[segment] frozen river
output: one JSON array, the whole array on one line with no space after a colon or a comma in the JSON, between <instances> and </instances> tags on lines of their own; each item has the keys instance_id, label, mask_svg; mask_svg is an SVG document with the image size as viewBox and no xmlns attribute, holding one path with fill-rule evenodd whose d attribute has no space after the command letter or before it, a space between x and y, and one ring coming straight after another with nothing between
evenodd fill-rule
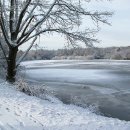
<instances>
[{"instance_id":1,"label":"frozen river","mask_svg":"<svg viewBox=\"0 0 130 130\"><path fill-rule=\"evenodd\" d=\"M23 62L23 65L27 68L26 73L26 78L35 81L46 84L50 90L54 90L56 92L56 96L66 103L72 103L83 106L83 107L91 105L97 107L102 114L124 120L130 120L130 61L114 61L108 60L86 61L77 61L62 60L60 61L41 61Z\"/></svg>"}]
</instances>

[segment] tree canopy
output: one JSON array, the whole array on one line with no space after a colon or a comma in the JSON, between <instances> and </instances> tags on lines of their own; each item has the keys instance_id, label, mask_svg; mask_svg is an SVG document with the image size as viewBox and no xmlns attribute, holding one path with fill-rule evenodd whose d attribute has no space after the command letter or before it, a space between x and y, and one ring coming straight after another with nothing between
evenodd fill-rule
<instances>
[{"instance_id":1,"label":"tree canopy","mask_svg":"<svg viewBox=\"0 0 130 130\"><path fill-rule=\"evenodd\" d=\"M0 25L2 33L4 40L0 40L1 49L3 44L2 42L8 46L9 51L7 55L5 55L5 59L7 60L7 64L13 64L13 65L12 69L16 68L31 48L37 39L38 36L42 34L49 33L55 33L53 32L59 33L65 36L66 40L73 46L75 45L77 41L79 41L83 42L88 46L92 46L93 42L97 42L99 40L95 39L94 34L98 32L99 22L106 23L104 24L109 24L108 19L112 14L111 12L103 11L92 11L87 9L88 3L92 1L90 0L43 0L0 0ZM25 43L31 44L23 56L18 60L16 65L16 61L11 61L15 59L16 59L18 48ZM83 18L85 17L90 20L92 25L96 22L97 28L96 30L92 28L85 28L82 30L78 29L82 24ZM2 50L4 54L4 49L2 49Z\"/></svg>"}]
</instances>

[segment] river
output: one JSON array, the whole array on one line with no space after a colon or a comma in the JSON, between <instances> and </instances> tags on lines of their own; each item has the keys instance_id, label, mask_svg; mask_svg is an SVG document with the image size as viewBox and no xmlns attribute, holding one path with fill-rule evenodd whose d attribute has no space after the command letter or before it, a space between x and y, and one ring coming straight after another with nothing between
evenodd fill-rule
<instances>
[{"instance_id":1,"label":"river","mask_svg":"<svg viewBox=\"0 0 130 130\"><path fill-rule=\"evenodd\" d=\"M125 61L103 60L85 61L73 60L53 60L49 61L35 61L23 62L22 65L26 67L25 75L26 79L27 79L41 83L45 84L46 85L48 89L55 91L57 97L65 103L69 104L70 103L71 103L85 107L92 106L94 106L100 114L111 117L118 118L122 120L129 120L130 122L130 61Z\"/></svg>"}]
</instances>

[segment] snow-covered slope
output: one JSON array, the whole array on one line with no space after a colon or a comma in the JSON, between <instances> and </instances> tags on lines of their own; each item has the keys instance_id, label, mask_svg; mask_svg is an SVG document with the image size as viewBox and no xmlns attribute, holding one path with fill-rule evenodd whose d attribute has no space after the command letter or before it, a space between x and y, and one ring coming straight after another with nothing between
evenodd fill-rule
<instances>
[{"instance_id":1,"label":"snow-covered slope","mask_svg":"<svg viewBox=\"0 0 130 130\"><path fill-rule=\"evenodd\" d=\"M0 130L130 130L130 122L122 121L121 121L117 119L109 118L97 115L91 112L90 109L85 109L72 105L66 105L60 102L51 102L46 100L42 100L38 98L29 96L14 89L13 86L10 86L6 83L2 81L0 84Z\"/></svg>"}]
</instances>

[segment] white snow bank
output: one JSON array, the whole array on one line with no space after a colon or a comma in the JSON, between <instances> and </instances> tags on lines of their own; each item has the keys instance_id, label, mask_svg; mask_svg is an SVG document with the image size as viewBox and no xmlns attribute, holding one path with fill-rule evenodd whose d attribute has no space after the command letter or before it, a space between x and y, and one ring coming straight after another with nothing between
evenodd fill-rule
<instances>
[{"instance_id":1,"label":"white snow bank","mask_svg":"<svg viewBox=\"0 0 130 130\"><path fill-rule=\"evenodd\" d=\"M93 113L88 109L84 109L73 105L66 105L60 102L54 103L45 100L37 99L39 98L29 96L17 91L11 86L10 86L4 82L0 84L0 129L3 130L130 130L130 122L122 121L121 121L117 119L109 118L97 115Z\"/></svg>"}]
</instances>

